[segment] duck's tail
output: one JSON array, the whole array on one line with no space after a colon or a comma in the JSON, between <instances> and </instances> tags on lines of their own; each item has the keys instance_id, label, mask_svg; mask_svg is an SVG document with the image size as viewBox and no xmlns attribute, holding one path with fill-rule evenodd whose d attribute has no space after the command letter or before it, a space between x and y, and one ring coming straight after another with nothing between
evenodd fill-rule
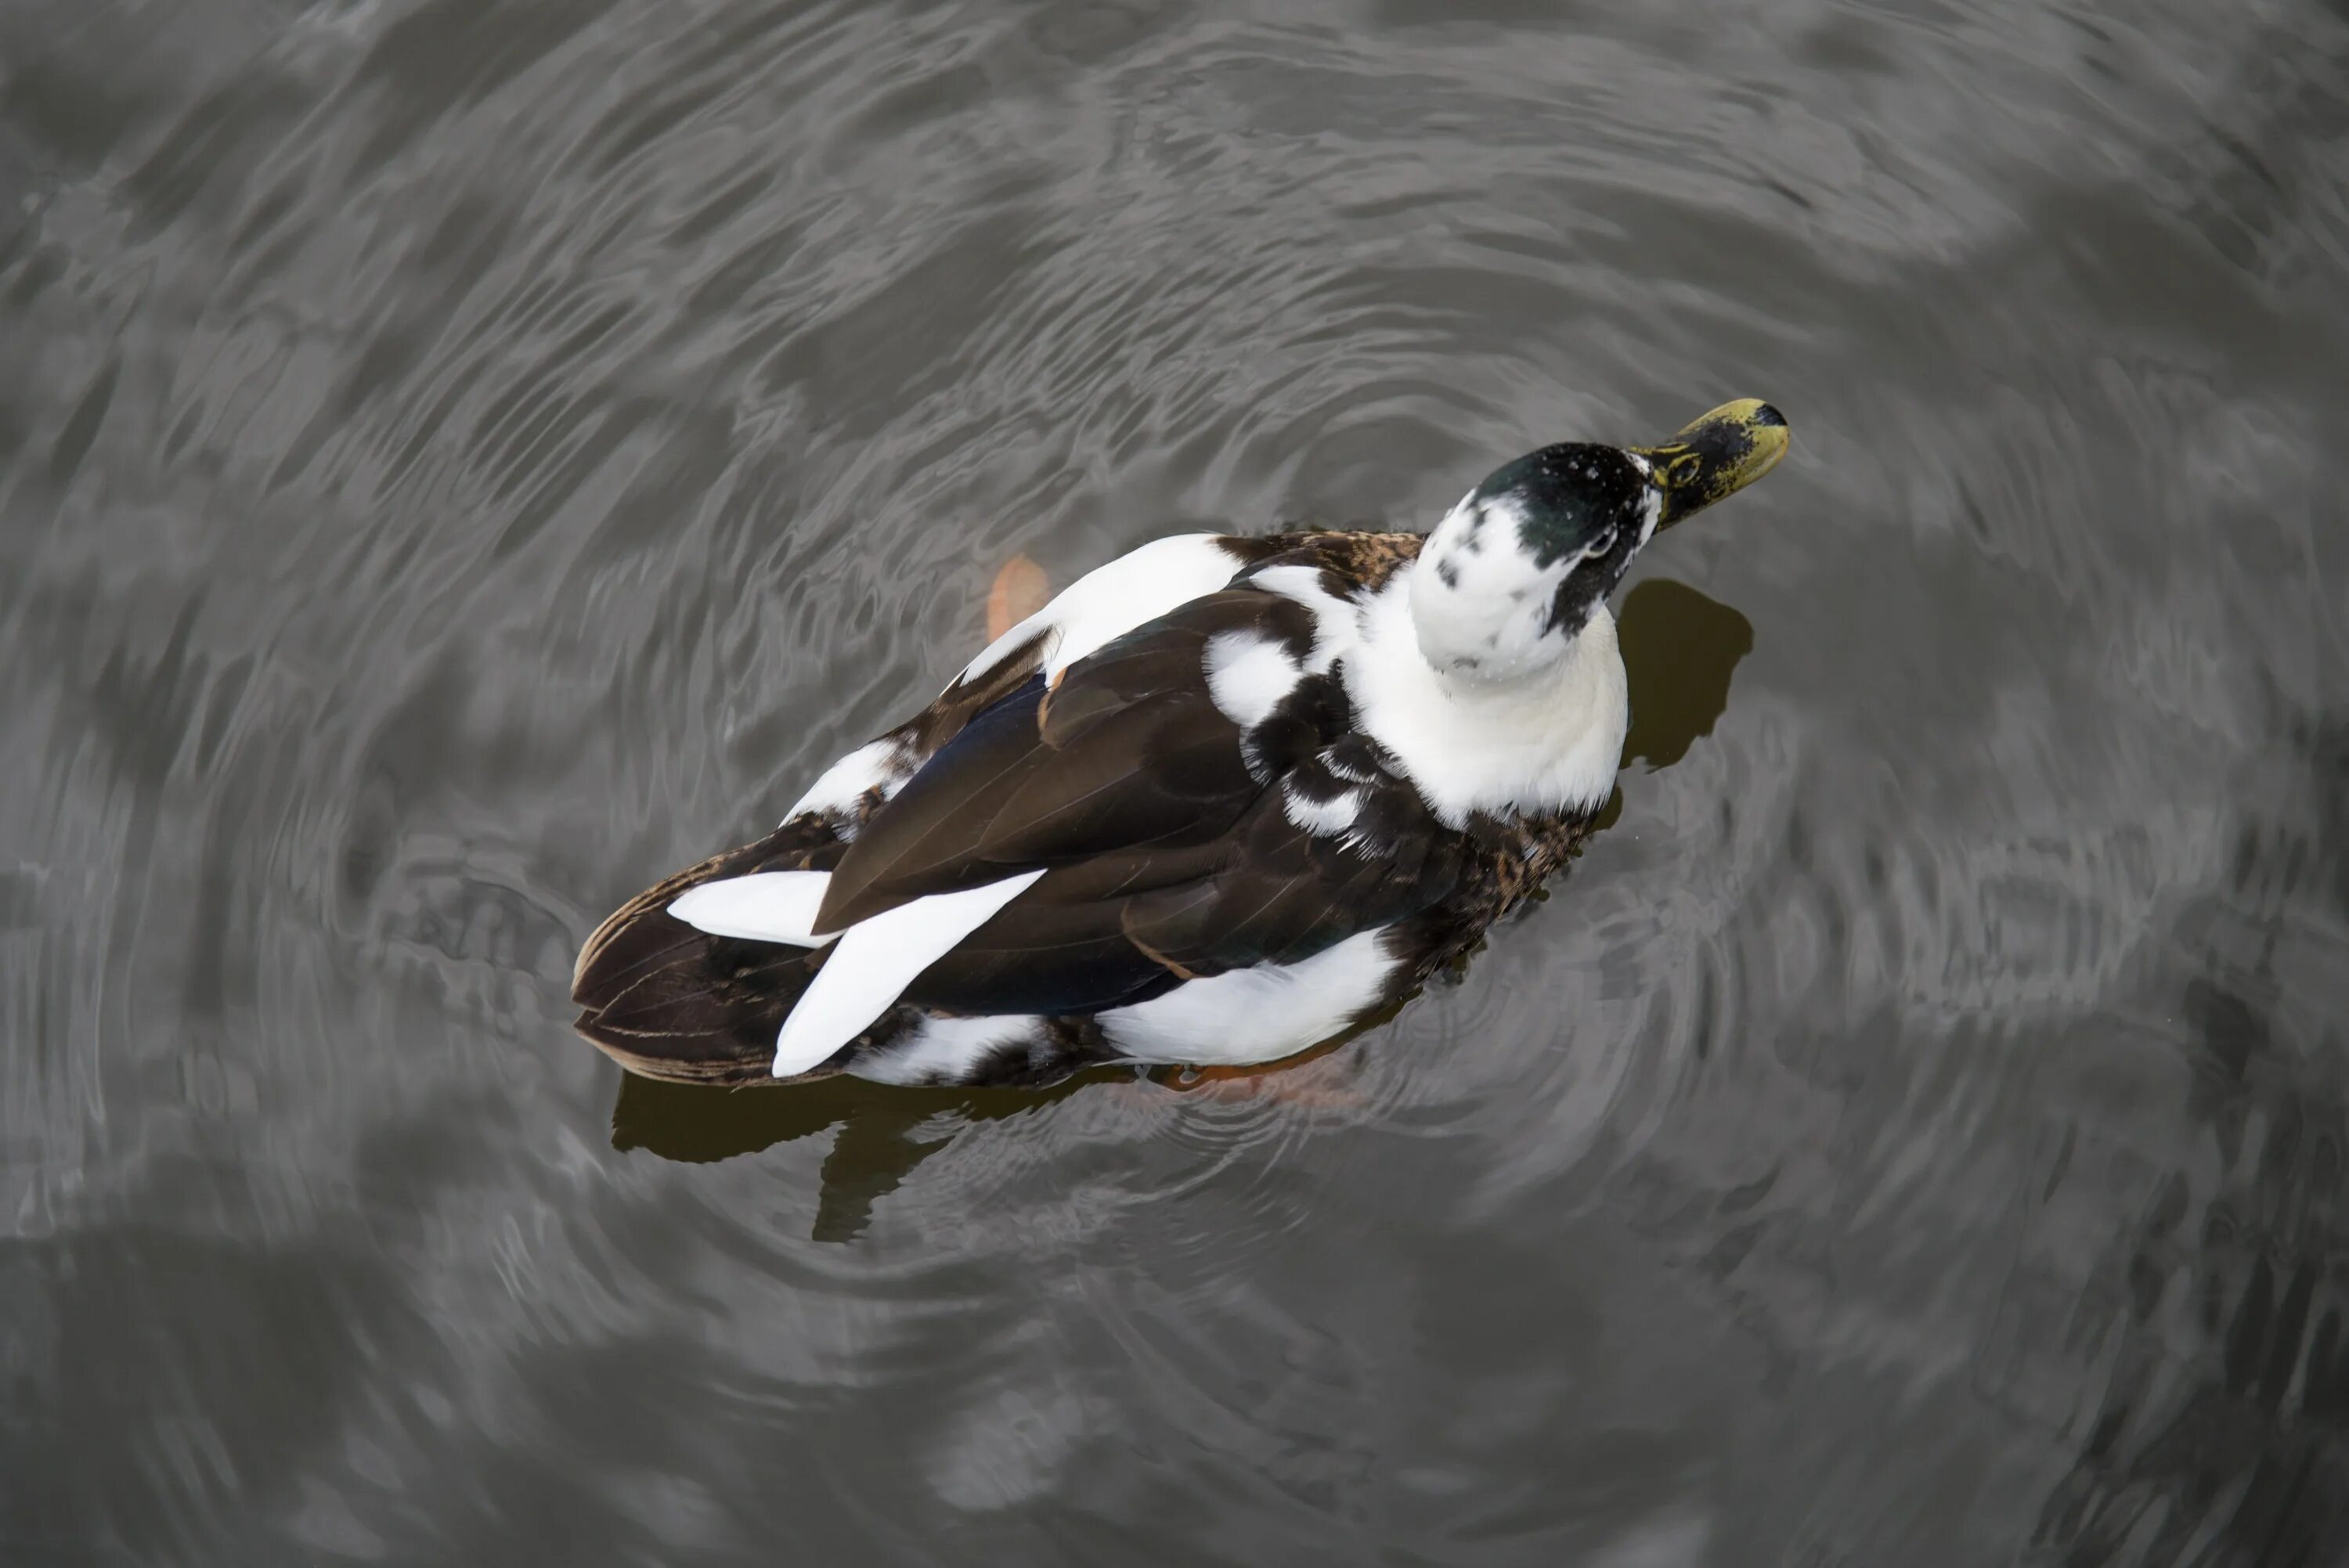
<instances>
[{"instance_id":1,"label":"duck's tail","mask_svg":"<svg viewBox=\"0 0 2349 1568\"><path fill-rule=\"evenodd\" d=\"M632 1073L673 1081L735 1085L780 1082L771 1073L779 1030L813 976L808 949L710 935L667 913L678 895L703 882L769 871L828 870L846 847L830 828L812 818L800 818L754 843L717 855L645 891L607 918L585 943L574 968L572 998L582 1010L574 1026ZM828 1066L799 1078L827 1076Z\"/></svg>"}]
</instances>

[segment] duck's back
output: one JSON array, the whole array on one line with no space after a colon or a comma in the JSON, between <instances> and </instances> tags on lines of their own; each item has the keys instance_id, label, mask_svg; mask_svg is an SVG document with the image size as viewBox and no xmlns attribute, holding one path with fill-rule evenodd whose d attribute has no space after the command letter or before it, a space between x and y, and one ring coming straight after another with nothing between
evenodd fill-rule
<instances>
[{"instance_id":1,"label":"duck's back","mask_svg":"<svg viewBox=\"0 0 2349 1568\"><path fill-rule=\"evenodd\" d=\"M837 763L772 834L672 877L618 911L585 944L574 981L581 1032L633 1070L662 1078L734 1083L781 1081L845 1070L892 1081L1040 1082L1103 1060L1235 1062L1277 1059L1340 1034L1400 1001L1563 861L1587 828L1587 811L1441 821L1390 757L1359 728L1341 673L1360 607L1418 552L1415 534L1314 534L1158 542L1088 577L993 645L922 715Z\"/></svg>"}]
</instances>

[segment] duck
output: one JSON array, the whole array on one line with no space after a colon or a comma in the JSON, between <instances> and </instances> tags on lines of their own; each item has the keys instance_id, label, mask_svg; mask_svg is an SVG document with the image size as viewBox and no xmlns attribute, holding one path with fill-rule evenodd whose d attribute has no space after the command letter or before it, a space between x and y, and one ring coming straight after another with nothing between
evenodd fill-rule
<instances>
[{"instance_id":1,"label":"duck","mask_svg":"<svg viewBox=\"0 0 2349 1568\"><path fill-rule=\"evenodd\" d=\"M1093 1067L1249 1068L1325 1047L1392 1015L1441 971L1460 968L1490 928L1541 889L1578 851L1612 792L1629 720L1627 681L1608 598L1653 537L1754 482L1784 458L1791 430L1776 407L1748 397L1716 407L1654 447L1550 444L1495 469L1426 532L1321 530L1160 537L1091 571L996 637L920 713L830 764L767 834L669 876L614 912L582 945L572 983L579 1033L632 1074L733 1087L798 1084L843 1073L895 1085L1043 1087Z\"/></svg>"}]
</instances>

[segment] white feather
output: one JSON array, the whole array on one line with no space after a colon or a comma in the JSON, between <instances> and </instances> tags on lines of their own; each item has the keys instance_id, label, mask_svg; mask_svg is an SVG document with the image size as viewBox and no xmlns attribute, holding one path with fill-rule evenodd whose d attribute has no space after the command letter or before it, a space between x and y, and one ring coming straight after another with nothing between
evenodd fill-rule
<instances>
[{"instance_id":1,"label":"white feather","mask_svg":"<svg viewBox=\"0 0 2349 1568\"><path fill-rule=\"evenodd\" d=\"M1361 790L1349 790L1328 801L1319 801L1301 796L1291 787L1283 787L1283 811L1288 820L1299 829L1320 837L1338 837L1352 826L1364 799Z\"/></svg>"},{"instance_id":2,"label":"white feather","mask_svg":"<svg viewBox=\"0 0 2349 1568\"><path fill-rule=\"evenodd\" d=\"M1261 723L1296 686L1301 676L1298 664L1278 643L1245 631L1220 633L1207 642L1204 655L1204 669L1210 696L1221 713L1244 729Z\"/></svg>"},{"instance_id":3,"label":"white feather","mask_svg":"<svg viewBox=\"0 0 2349 1568\"><path fill-rule=\"evenodd\" d=\"M1215 534L1201 533L1167 537L1142 546L1081 576L1043 607L992 643L966 667L959 678L968 681L984 675L1040 630L1048 634L1042 672L1050 678L1097 648L1192 600L1225 587L1243 564Z\"/></svg>"},{"instance_id":4,"label":"white feather","mask_svg":"<svg viewBox=\"0 0 2349 1568\"><path fill-rule=\"evenodd\" d=\"M1661 490L1651 490L1643 498L1641 527L1640 543L1642 548L1651 540L1661 519L1663 497ZM1624 453L1643 477L1652 476L1653 466L1650 459L1635 452Z\"/></svg>"},{"instance_id":5,"label":"white feather","mask_svg":"<svg viewBox=\"0 0 2349 1568\"><path fill-rule=\"evenodd\" d=\"M1599 546L1540 565L1523 544L1526 513L1522 502L1506 494L1479 500L1473 494L1454 509L1432 533L1411 572L1415 634L1423 657L1440 671L1465 678L1507 681L1529 676L1558 656L1558 641L1549 628L1551 607L1561 586ZM1661 493L1650 490L1641 500L1640 544L1644 545L1661 516Z\"/></svg>"},{"instance_id":6,"label":"white feather","mask_svg":"<svg viewBox=\"0 0 2349 1568\"><path fill-rule=\"evenodd\" d=\"M928 1016L916 1024L906 1038L885 1051L858 1058L848 1070L855 1076L874 1081L905 1085L960 1081L990 1054L1032 1038L1043 1020L1030 1014L969 1017Z\"/></svg>"},{"instance_id":7,"label":"white feather","mask_svg":"<svg viewBox=\"0 0 2349 1568\"><path fill-rule=\"evenodd\" d=\"M668 904L669 914L710 935L816 947L833 941L833 935L815 935L811 929L829 882L829 872L766 872L702 883L687 891Z\"/></svg>"},{"instance_id":8,"label":"white feather","mask_svg":"<svg viewBox=\"0 0 2349 1568\"><path fill-rule=\"evenodd\" d=\"M1268 567L1252 577L1251 583L1305 605L1315 614L1315 643L1304 665L1307 673L1323 674L1360 638L1359 613L1354 603L1328 591L1320 569L1301 564Z\"/></svg>"},{"instance_id":9,"label":"white feather","mask_svg":"<svg viewBox=\"0 0 2349 1568\"><path fill-rule=\"evenodd\" d=\"M1151 1001L1099 1014L1098 1020L1112 1045L1136 1061L1205 1065L1253 1063L1279 1059L1337 1036L1381 1001L1400 960L1385 952L1381 928L1358 934L1294 965L1261 965L1188 982Z\"/></svg>"},{"instance_id":10,"label":"white feather","mask_svg":"<svg viewBox=\"0 0 2349 1568\"><path fill-rule=\"evenodd\" d=\"M785 1021L779 1035L772 1073L781 1078L819 1066L883 1015L916 976L1046 873L1040 869L981 886L914 900L850 926Z\"/></svg>"},{"instance_id":11,"label":"white feather","mask_svg":"<svg viewBox=\"0 0 2349 1568\"><path fill-rule=\"evenodd\" d=\"M1472 494L1439 523L1407 575L1412 577L1416 641L1424 658L1434 667L1500 680L1524 676L1557 656L1557 644L1547 634L1550 607L1559 586L1579 561L1563 557L1541 567L1520 545L1524 508L1507 495L1478 500Z\"/></svg>"},{"instance_id":12,"label":"white feather","mask_svg":"<svg viewBox=\"0 0 2349 1568\"><path fill-rule=\"evenodd\" d=\"M1398 573L1364 610L1362 641L1346 658L1344 675L1359 726L1390 751L1442 821L1457 830L1474 810L1596 809L1612 788L1629 718L1627 686L1612 616L1599 604L1563 655L1512 681L1470 680L1440 675L1423 655L1412 608L1417 573Z\"/></svg>"},{"instance_id":13,"label":"white feather","mask_svg":"<svg viewBox=\"0 0 2349 1568\"><path fill-rule=\"evenodd\" d=\"M885 797L905 781L911 772L898 740L885 736L838 758L784 815L784 822L811 810L825 816L846 816L853 820L857 802L869 789L879 789Z\"/></svg>"}]
</instances>

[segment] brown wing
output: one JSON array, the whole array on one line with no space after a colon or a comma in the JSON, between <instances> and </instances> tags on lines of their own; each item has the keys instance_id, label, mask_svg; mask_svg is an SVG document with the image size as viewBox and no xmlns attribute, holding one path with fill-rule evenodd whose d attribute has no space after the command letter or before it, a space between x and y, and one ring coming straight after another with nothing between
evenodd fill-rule
<instances>
[{"instance_id":1,"label":"brown wing","mask_svg":"<svg viewBox=\"0 0 2349 1568\"><path fill-rule=\"evenodd\" d=\"M1043 879L914 981L905 999L961 1013L1088 1012L1145 999L1186 978L1260 962L1290 962L1428 906L1458 878L1462 846L1350 725L1351 713L1339 672L1301 678L1266 718L1245 732L1212 699L1203 673L1209 641L1232 633L1277 644L1301 659L1314 643L1314 611L1245 583L1189 603L1071 666L1051 688L1038 679L975 718L864 824L836 866L816 928L833 931L911 900L1044 869ZM1344 831L1308 829L1291 801L1355 801Z\"/></svg>"},{"instance_id":2,"label":"brown wing","mask_svg":"<svg viewBox=\"0 0 2349 1568\"><path fill-rule=\"evenodd\" d=\"M1012 652L975 682L959 682L888 737L910 801L904 823L878 834L879 791L843 811L806 817L649 888L602 923L583 948L574 977L581 1032L638 1072L711 1081L767 1081L776 1030L810 981L822 952L707 935L669 916L666 906L689 885L759 871L839 869L852 834L868 850L875 900L917 886L950 887L1041 863L1052 869L1025 897L920 977L905 999L964 1012L1079 1012L1157 993L1181 979L1273 955L1298 956L1430 902L1456 874L1456 849L1344 727L1342 686L1314 680L1247 738L1267 777L1248 774L1234 727L1206 705L1197 676L1206 626L1179 613L1157 628L1164 641L1102 651L1071 671L1045 703L1037 646ZM1334 566L1348 581L1373 589L1417 551L1416 536L1319 532L1230 543L1238 556ZM1353 847L1298 830L1282 813L1280 789L1330 791L1376 773ZM953 816L957 791L995 800L987 833L915 845ZM980 719L986 730L967 748L972 760L1017 770L1018 789L987 785L957 757L931 779L928 767ZM1292 612L1256 593L1237 624L1267 614L1294 633ZM1021 726L1071 766L1019 759Z\"/></svg>"}]
</instances>

